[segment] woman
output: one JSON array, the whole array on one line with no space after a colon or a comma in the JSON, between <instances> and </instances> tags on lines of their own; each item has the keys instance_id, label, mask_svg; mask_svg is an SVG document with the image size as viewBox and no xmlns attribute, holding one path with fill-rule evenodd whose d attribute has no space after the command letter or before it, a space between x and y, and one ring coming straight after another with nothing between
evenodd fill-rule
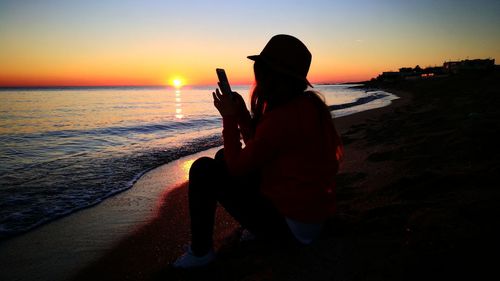
<instances>
[{"instance_id":1,"label":"woman","mask_svg":"<svg viewBox=\"0 0 500 281\"><path fill-rule=\"evenodd\" d=\"M326 104L315 92L306 90L311 85L306 78L311 61L311 55L306 46L296 38L288 35L276 35L268 43L260 54L247 57L254 61L255 85L251 97L251 117L239 93L222 93L217 89L213 94L214 104L223 118L224 151L219 151L214 159L206 157L196 160L190 169L189 182L189 205L191 221L191 247L173 265L180 268L190 268L206 265L215 258L212 238L216 204L220 203L241 225L258 239L277 241L292 241L296 243L309 244L317 238L326 219L335 212L335 177L338 170L342 152L341 142ZM245 144L243 149L240 141L240 133Z\"/></svg>"}]
</instances>

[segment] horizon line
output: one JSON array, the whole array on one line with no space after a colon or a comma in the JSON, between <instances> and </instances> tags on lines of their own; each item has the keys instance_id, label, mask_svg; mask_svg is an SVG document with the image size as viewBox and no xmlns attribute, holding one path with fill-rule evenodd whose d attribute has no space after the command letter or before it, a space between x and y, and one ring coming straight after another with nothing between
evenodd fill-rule
<instances>
[{"instance_id":1,"label":"horizon line","mask_svg":"<svg viewBox=\"0 0 500 281\"><path fill-rule=\"evenodd\" d=\"M40 89L63 88L130 88L134 87L153 88L175 88L174 86L157 84L158 85L150 84L146 84L142 85L11 85L13 86L5 85L6 86L0 85L0 89ZM348 84L356 84L365 82L367 81L352 81L350 82L327 82L311 83L314 85L325 85ZM191 85L185 85L180 88L199 87L203 87L216 86L211 84L196 84ZM254 83L236 83L232 86L246 86L251 85Z\"/></svg>"}]
</instances>

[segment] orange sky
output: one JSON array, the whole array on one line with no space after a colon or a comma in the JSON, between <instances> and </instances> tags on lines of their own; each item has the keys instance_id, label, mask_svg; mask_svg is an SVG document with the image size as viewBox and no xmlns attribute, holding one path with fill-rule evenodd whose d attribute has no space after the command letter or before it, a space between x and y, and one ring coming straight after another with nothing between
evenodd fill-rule
<instances>
[{"instance_id":1,"label":"orange sky","mask_svg":"<svg viewBox=\"0 0 500 281\"><path fill-rule=\"evenodd\" d=\"M473 58L500 58L500 35L498 31L500 6L498 1L421 1L417 3L402 3L398 1L350 1L344 4L333 1L254 1L245 4L235 1L178 1L50 1L0 1L0 86L125 85L167 85L175 77L181 77L184 83L192 85L216 84L215 67L225 67L232 84L253 82L252 63L245 56L258 53L274 34L285 33L296 36L308 46L314 56L308 79L315 83L357 81L369 79L381 72L418 64L422 67L440 65L446 60Z\"/></svg>"}]
</instances>

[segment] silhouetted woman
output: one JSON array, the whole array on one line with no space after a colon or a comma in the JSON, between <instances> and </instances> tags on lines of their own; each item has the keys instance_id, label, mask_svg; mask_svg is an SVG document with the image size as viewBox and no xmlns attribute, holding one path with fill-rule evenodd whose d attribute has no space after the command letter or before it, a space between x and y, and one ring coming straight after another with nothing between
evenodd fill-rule
<instances>
[{"instance_id":1,"label":"silhouetted woman","mask_svg":"<svg viewBox=\"0 0 500 281\"><path fill-rule=\"evenodd\" d=\"M317 238L326 219L335 212L335 180L342 152L342 147L330 113L324 101L315 92L307 90L309 83L306 78L311 61L311 55L306 46L296 38L288 35L276 35L268 43L260 54L247 57L254 61L255 86L251 96L251 116L238 93L222 93L217 89L213 94L214 104L223 118L224 150L217 153L215 159L204 157L194 161L189 174L189 206L191 221L191 244L187 252L174 263L174 267L189 268L206 265L215 258L212 237L217 201L249 232L259 239L265 240L288 241L295 243L309 244ZM243 148L240 142L240 134L245 144Z\"/></svg>"}]
</instances>

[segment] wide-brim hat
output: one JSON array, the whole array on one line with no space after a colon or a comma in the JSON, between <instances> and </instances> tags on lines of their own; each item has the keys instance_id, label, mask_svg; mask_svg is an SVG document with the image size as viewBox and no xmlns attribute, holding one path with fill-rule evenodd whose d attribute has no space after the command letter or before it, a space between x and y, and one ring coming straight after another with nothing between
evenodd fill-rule
<instances>
[{"instance_id":1,"label":"wide-brim hat","mask_svg":"<svg viewBox=\"0 0 500 281\"><path fill-rule=\"evenodd\" d=\"M298 39L292 36L283 34L279 34L272 37L259 55L253 55L246 57L251 60L256 61L262 61L275 70L282 73L304 81L311 87L313 87L307 79L307 74L310 67L312 56L310 52L304 44Z\"/></svg>"}]
</instances>

